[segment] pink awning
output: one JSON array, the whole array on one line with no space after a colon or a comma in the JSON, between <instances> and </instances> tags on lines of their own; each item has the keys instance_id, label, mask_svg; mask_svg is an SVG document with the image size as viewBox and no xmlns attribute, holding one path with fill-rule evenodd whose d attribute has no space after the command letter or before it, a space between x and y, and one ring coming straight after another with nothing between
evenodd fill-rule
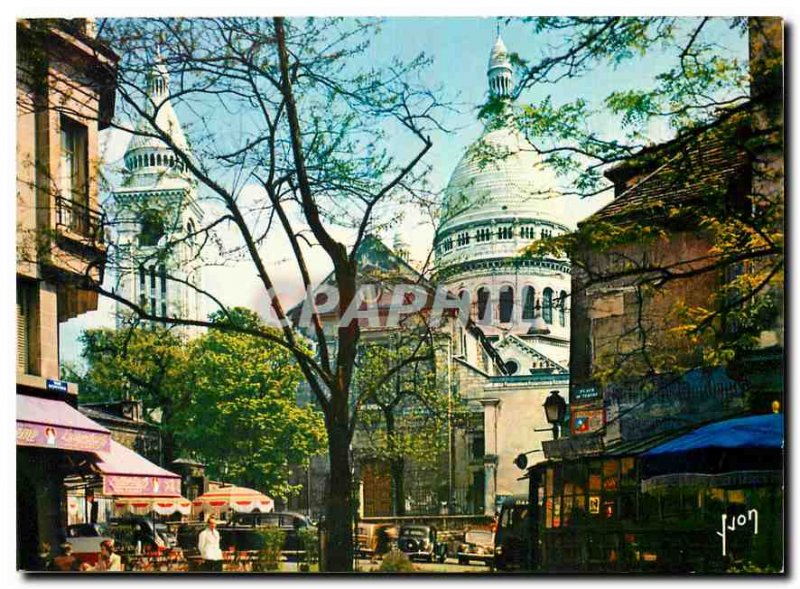
<instances>
[{"instance_id":1,"label":"pink awning","mask_svg":"<svg viewBox=\"0 0 800 589\"><path fill-rule=\"evenodd\" d=\"M103 476L103 493L107 495L126 496L154 496L173 497L180 496L180 476L164 469L149 461L135 452L112 440L110 452L99 455L101 459L95 464Z\"/></svg>"},{"instance_id":2,"label":"pink awning","mask_svg":"<svg viewBox=\"0 0 800 589\"><path fill-rule=\"evenodd\" d=\"M106 452L110 450L111 438L109 430L96 423L63 401L41 398L17 394L17 445L89 452Z\"/></svg>"}]
</instances>

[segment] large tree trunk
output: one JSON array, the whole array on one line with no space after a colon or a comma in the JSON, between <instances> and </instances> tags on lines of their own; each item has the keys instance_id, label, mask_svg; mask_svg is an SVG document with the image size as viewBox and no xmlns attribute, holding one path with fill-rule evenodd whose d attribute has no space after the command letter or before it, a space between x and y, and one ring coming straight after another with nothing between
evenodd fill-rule
<instances>
[{"instance_id":1,"label":"large tree trunk","mask_svg":"<svg viewBox=\"0 0 800 589\"><path fill-rule=\"evenodd\" d=\"M384 410L384 417L386 424L386 428L390 454L395 458L390 459L390 473L392 488L393 515L398 516L405 515L404 469L405 463L404 458L398 455L394 444L395 424L394 414L392 408L388 408Z\"/></svg>"},{"instance_id":2,"label":"large tree trunk","mask_svg":"<svg viewBox=\"0 0 800 589\"><path fill-rule=\"evenodd\" d=\"M354 513L352 495L352 477L349 448L348 421L345 413L345 418L334 415L329 421L328 432L330 468L330 491L327 504L326 526L327 530L326 563L326 570L330 572L351 572L353 567L353 545L352 530Z\"/></svg>"},{"instance_id":3,"label":"large tree trunk","mask_svg":"<svg viewBox=\"0 0 800 589\"><path fill-rule=\"evenodd\" d=\"M396 516L402 516L406 515L405 508L404 473L405 462L404 458L400 457L390 460L390 468L392 483L392 489L394 506L393 511Z\"/></svg>"}]
</instances>

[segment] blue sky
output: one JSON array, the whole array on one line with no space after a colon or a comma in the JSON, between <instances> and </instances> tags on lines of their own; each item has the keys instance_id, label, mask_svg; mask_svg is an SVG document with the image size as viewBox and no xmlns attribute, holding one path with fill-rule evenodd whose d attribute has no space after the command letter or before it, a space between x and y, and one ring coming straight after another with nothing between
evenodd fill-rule
<instances>
[{"instance_id":1,"label":"blue sky","mask_svg":"<svg viewBox=\"0 0 800 589\"><path fill-rule=\"evenodd\" d=\"M486 98L486 69L489 53L496 35L497 20L493 18L454 17L450 18L431 17L427 18L391 18L384 22L381 33L374 41L367 58L376 63L387 62L394 55L407 59L423 51L435 59L423 79L429 85L443 87L448 98L458 103L459 112L449 114L443 122L452 132L433 135L434 145L426 160L433 168L432 182L435 189L442 189L466 147L480 135L481 126L476 119L476 107ZM612 90L639 87L667 65L674 55L651 50L646 56L629 61L617 68L599 67L583 77L540 88L522 96L526 100L538 100L550 93L557 104L580 96L591 103L598 103ZM263 309L262 294L248 266L211 271L206 279L226 303ZM76 339L84 328L112 324L113 305L103 299L98 310L62 325L60 341L62 361L74 361L80 354ZM519 22L501 25L501 33L508 49L532 60L547 50L547 44L562 41L555 37L544 39L533 34L532 25ZM412 237L412 255L424 256L431 243L434 228L417 216L409 214L398 231ZM747 40L719 26L708 29L725 49L746 60ZM104 132L105 159L113 164L121 157L129 138L120 132ZM607 202L607 196L585 201L575 201L570 208L575 223ZM602 135L613 136L619 125L610 117L598 117L590 122ZM651 140L659 141L668 137L665 129L653 128ZM313 271L316 278L321 279L329 268L321 262ZM191 112L177 108L184 125L191 122ZM398 145L400 150L413 148L409 145ZM385 237L391 243L391 234Z\"/></svg>"}]
</instances>

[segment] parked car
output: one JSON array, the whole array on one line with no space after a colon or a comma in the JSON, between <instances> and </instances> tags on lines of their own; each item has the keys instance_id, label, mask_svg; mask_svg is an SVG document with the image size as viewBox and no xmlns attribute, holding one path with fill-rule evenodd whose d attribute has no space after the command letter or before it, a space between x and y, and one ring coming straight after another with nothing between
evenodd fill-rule
<instances>
[{"instance_id":1,"label":"parked car","mask_svg":"<svg viewBox=\"0 0 800 589\"><path fill-rule=\"evenodd\" d=\"M457 555L459 564L465 565L470 563L470 561L479 561L491 567L494 563L494 547L495 535L492 531L484 529L468 529L465 533L464 538L464 542L460 544Z\"/></svg>"},{"instance_id":2,"label":"parked car","mask_svg":"<svg viewBox=\"0 0 800 589\"><path fill-rule=\"evenodd\" d=\"M435 527L423 525L403 525L400 530L398 541L398 549L407 554L411 559L418 558L431 562L438 559L438 562L444 562L446 555L446 545L437 543L437 533Z\"/></svg>"},{"instance_id":3,"label":"parked car","mask_svg":"<svg viewBox=\"0 0 800 589\"><path fill-rule=\"evenodd\" d=\"M202 522L189 522L181 524L179 527L176 534L177 544L184 552L190 553L198 550L198 538L200 533L206 526L206 524ZM221 542L221 547L225 548L225 544Z\"/></svg>"},{"instance_id":4,"label":"parked car","mask_svg":"<svg viewBox=\"0 0 800 589\"><path fill-rule=\"evenodd\" d=\"M267 527L278 527L286 534L282 552L287 555L295 555L305 552L300 536L301 530L317 530L305 515L294 512L271 513L248 513L234 514L231 521L226 524L225 528L233 530L240 529L255 529Z\"/></svg>"},{"instance_id":5,"label":"parked car","mask_svg":"<svg viewBox=\"0 0 800 589\"><path fill-rule=\"evenodd\" d=\"M177 538L175 530L170 528L166 523L158 522L155 525L157 533L164 541L168 548L173 548L177 547Z\"/></svg>"},{"instance_id":6,"label":"parked car","mask_svg":"<svg viewBox=\"0 0 800 589\"><path fill-rule=\"evenodd\" d=\"M148 518L132 516L130 517L112 519L107 522L75 524L68 526L64 534L65 538L72 546L73 554L83 562L95 565L100 549L100 543L105 540L112 540L117 551L123 553L132 553L138 550L145 551L159 550L167 547L167 543L156 530L154 523Z\"/></svg>"},{"instance_id":7,"label":"parked car","mask_svg":"<svg viewBox=\"0 0 800 589\"><path fill-rule=\"evenodd\" d=\"M356 529L355 540L355 552L359 557L371 559L386 553L391 549L392 542L398 538L398 528L394 524L384 523L359 523Z\"/></svg>"},{"instance_id":8,"label":"parked car","mask_svg":"<svg viewBox=\"0 0 800 589\"><path fill-rule=\"evenodd\" d=\"M501 508L495 539L495 567L499 570L530 570L532 553L530 508L527 496L506 498Z\"/></svg>"},{"instance_id":9,"label":"parked car","mask_svg":"<svg viewBox=\"0 0 800 589\"><path fill-rule=\"evenodd\" d=\"M112 536L109 534L105 524L91 523L77 524L68 526L64 534L66 540L72 547L72 554L81 561L94 566L96 564L99 554L101 542L105 540L113 540Z\"/></svg>"},{"instance_id":10,"label":"parked car","mask_svg":"<svg viewBox=\"0 0 800 589\"><path fill-rule=\"evenodd\" d=\"M264 543L260 530L264 528L278 528L285 532L285 537L282 552L288 555L298 555L304 552L300 536L300 531L305 529L316 530L303 514L287 512L288 513L266 513L234 514L230 521L220 522L217 527L220 534L220 543L223 550L234 548L240 551L262 550ZM202 522L192 522L179 526L177 534L177 544L185 551L191 552L197 550L199 533L207 526Z\"/></svg>"},{"instance_id":11,"label":"parked car","mask_svg":"<svg viewBox=\"0 0 800 589\"><path fill-rule=\"evenodd\" d=\"M135 552L139 550L147 552L161 550L168 547L165 541L156 530L156 525L151 519L144 517L130 516L128 517L110 519L106 526L107 532L114 540L115 549L120 552Z\"/></svg>"}]
</instances>

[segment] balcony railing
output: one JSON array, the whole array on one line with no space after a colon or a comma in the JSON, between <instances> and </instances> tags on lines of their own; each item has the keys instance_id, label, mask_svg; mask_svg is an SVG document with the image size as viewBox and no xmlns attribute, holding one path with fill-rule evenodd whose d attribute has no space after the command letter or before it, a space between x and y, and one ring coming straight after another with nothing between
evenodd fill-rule
<instances>
[{"instance_id":1,"label":"balcony railing","mask_svg":"<svg viewBox=\"0 0 800 589\"><path fill-rule=\"evenodd\" d=\"M103 243L103 228L105 220L104 214L74 200L68 199L61 196L56 196L56 225L58 229L64 229L93 241Z\"/></svg>"}]
</instances>

